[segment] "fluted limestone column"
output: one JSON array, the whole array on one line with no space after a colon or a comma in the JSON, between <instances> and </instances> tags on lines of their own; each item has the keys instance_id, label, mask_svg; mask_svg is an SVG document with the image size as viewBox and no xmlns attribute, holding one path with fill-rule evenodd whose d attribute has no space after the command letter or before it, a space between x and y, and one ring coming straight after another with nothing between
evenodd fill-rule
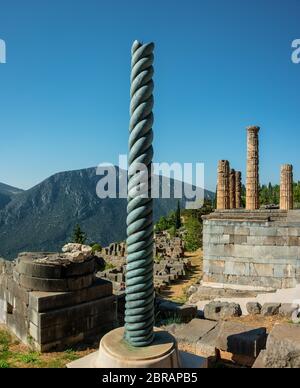
<instances>
[{"instance_id":1,"label":"fluted limestone column","mask_svg":"<svg viewBox=\"0 0 300 388\"><path fill-rule=\"evenodd\" d=\"M283 210L289 210L293 209L293 166L288 164L284 165L282 165L281 170L280 192L280 209Z\"/></svg>"},{"instance_id":2,"label":"fluted limestone column","mask_svg":"<svg viewBox=\"0 0 300 388\"><path fill-rule=\"evenodd\" d=\"M236 208L238 209L242 208L242 175L240 171L236 171L235 174L235 183L236 187L235 191L236 197Z\"/></svg>"},{"instance_id":3,"label":"fluted limestone column","mask_svg":"<svg viewBox=\"0 0 300 388\"><path fill-rule=\"evenodd\" d=\"M218 210L222 210L229 209L230 207L229 183L230 168L229 163L227 160L226 160L221 160L218 164L218 173L217 194L217 208Z\"/></svg>"},{"instance_id":4,"label":"fluted limestone column","mask_svg":"<svg viewBox=\"0 0 300 388\"><path fill-rule=\"evenodd\" d=\"M247 128L247 171L246 194L246 210L256 210L260 208L259 199L259 140L258 135L260 128L256 126L252 126Z\"/></svg>"},{"instance_id":5,"label":"fluted limestone column","mask_svg":"<svg viewBox=\"0 0 300 388\"><path fill-rule=\"evenodd\" d=\"M230 209L235 209L236 207L236 176L235 171L236 170L232 169L230 171L229 187L230 195L230 201L229 199L230 206L229 204Z\"/></svg>"}]
</instances>

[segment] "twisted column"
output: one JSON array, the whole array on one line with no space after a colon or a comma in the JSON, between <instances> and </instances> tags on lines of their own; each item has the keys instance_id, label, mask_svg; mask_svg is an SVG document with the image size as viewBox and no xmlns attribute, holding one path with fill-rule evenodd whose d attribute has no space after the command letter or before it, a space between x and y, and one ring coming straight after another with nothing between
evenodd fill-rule
<instances>
[{"instance_id":1,"label":"twisted column","mask_svg":"<svg viewBox=\"0 0 300 388\"><path fill-rule=\"evenodd\" d=\"M153 135L152 128L154 119L152 111L154 102L153 97L154 84L152 79L154 71L153 66L153 57L154 43L144 44L134 41L132 48L131 97L130 113L131 113L130 127L129 152L127 226L127 256L126 281L125 339L130 344L136 347L140 347L150 345L154 338L153 330L154 324L154 296L153 273L153 202L151 198L151 186L153 150L152 145ZM143 173L138 172L140 165L146 166ZM141 183L141 175L146 176L146 182Z\"/></svg>"},{"instance_id":2,"label":"twisted column","mask_svg":"<svg viewBox=\"0 0 300 388\"><path fill-rule=\"evenodd\" d=\"M256 126L252 126L247 128L247 170L246 195L246 210L258 210L260 206L259 203L259 140L258 135L260 128Z\"/></svg>"},{"instance_id":3,"label":"twisted column","mask_svg":"<svg viewBox=\"0 0 300 388\"><path fill-rule=\"evenodd\" d=\"M221 160L218 164L218 173L217 194L217 208L218 210L222 210L229 209L230 207L229 185L229 175L230 171L229 162L226 160Z\"/></svg>"},{"instance_id":4,"label":"twisted column","mask_svg":"<svg viewBox=\"0 0 300 388\"><path fill-rule=\"evenodd\" d=\"M285 210L292 210L293 208L293 166L288 164L284 165L282 165L281 170L280 194L280 209Z\"/></svg>"}]
</instances>

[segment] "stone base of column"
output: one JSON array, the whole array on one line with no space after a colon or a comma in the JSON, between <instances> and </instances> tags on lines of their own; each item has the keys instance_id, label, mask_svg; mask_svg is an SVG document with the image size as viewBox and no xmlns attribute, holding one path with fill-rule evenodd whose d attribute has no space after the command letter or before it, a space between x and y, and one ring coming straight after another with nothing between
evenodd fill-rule
<instances>
[{"instance_id":1,"label":"stone base of column","mask_svg":"<svg viewBox=\"0 0 300 388\"><path fill-rule=\"evenodd\" d=\"M87 368L171 368L180 368L180 359L176 340L172 335L165 331L159 329L155 329L155 340L150 346L138 348L131 346L123 339L124 335L124 327L113 330L106 335L101 339L99 351L87 357L84 366L76 361L67 367L72 368L80 367Z\"/></svg>"}]
</instances>

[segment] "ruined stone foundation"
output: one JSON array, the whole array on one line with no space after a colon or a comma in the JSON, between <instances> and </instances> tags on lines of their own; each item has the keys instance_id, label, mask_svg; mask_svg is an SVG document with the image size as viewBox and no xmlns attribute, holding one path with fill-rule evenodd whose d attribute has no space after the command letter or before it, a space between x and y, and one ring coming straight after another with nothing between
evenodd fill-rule
<instances>
[{"instance_id":1,"label":"ruined stone foundation","mask_svg":"<svg viewBox=\"0 0 300 388\"><path fill-rule=\"evenodd\" d=\"M0 260L0 323L4 324L23 342L32 346L39 351L44 352L52 350L62 350L91 336L96 335L111 329L114 325L116 320L116 312L115 297L112 293L112 284L95 276L96 266L95 259L91 257L75 262L71 260L64 254L49 254L27 253L20 255L16 261L12 262Z\"/></svg>"},{"instance_id":2,"label":"ruined stone foundation","mask_svg":"<svg viewBox=\"0 0 300 388\"><path fill-rule=\"evenodd\" d=\"M264 210L251 211L241 210L227 210L215 212L203 217L203 228L204 270L203 284L207 285L251 289L272 289L291 288L300 283L300 211Z\"/></svg>"}]
</instances>

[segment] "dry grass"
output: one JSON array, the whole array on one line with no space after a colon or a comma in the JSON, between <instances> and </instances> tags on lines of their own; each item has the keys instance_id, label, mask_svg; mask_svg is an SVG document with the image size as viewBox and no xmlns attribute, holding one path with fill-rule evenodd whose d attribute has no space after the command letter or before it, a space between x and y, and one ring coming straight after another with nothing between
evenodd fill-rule
<instances>
[{"instance_id":1,"label":"dry grass","mask_svg":"<svg viewBox=\"0 0 300 388\"><path fill-rule=\"evenodd\" d=\"M230 321L241 322L250 327L257 328L263 327L266 328L268 333L270 333L274 326L279 323L288 323L289 321L287 318L281 317L279 315L268 317L264 317L260 315L250 316L251 315L247 316L244 316L236 318L231 318Z\"/></svg>"}]
</instances>

